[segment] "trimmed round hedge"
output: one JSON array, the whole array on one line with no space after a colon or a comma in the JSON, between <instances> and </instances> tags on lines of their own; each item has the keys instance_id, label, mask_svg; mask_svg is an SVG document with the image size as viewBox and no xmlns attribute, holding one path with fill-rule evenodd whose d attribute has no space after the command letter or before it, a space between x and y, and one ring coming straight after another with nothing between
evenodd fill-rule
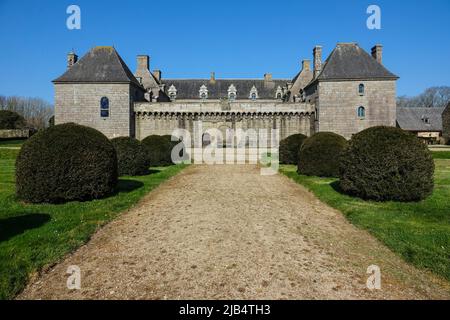
<instances>
[{"instance_id":1,"label":"trimmed round hedge","mask_svg":"<svg viewBox=\"0 0 450 320\"><path fill-rule=\"evenodd\" d=\"M178 142L171 142L171 135L158 136L160 135L151 135L142 140L142 143L145 149L147 156L148 163L152 166L165 166L173 164L171 157L171 153L173 148Z\"/></svg>"},{"instance_id":2,"label":"trimmed round hedge","mask_svg":"<svg viewBox=\"0 0 450 320\"><path fill-rule=\"evenodd\" d=\"M69 123L54 126L39 132L29 139L22 147L16 160L16 192L18 197L26 202L37 203L59 203L77 200L82 201L101 198L113 193L118 181L117 159L115 149L109 140L100 132L92 128Z\"/></svg>"},{"instance_id":3,"label":"trimmed round hedge","mask_svg":"<svg viewBox=\"0 0 450 320\"><path fill-rule=\"evenodd\" d=\"M25 127L26 126L26 122L24 118L22 116L15 112L7 110L0 110L0 129L5 130L17 129L21 129Z\"/></svg>"},{"instance_id":4,"label":"trimmed round hedge","mask_svg":"<svg viewBox=\"0 0 450 320\"><path fill-rule=\"evenodd\" d=\"M347 140L343 137L337 134L329 132L320 132L308 138L304 141L299 153L298 172L300 174L311 176L328 177L337 177L339 174L339 157L347 145Z\"/></svg>"},{"instance_id":5,"label":"trimmed round hedge","mask_svg":"<svg viewBox=\"0 0 450 320\"><path fill-rule=\"evenodd\" d=\"M348 147L342 155L340 165L340 187L345 193L365 199L380 201L418 201L424 199L431 194L434 186L434 162L431 154L426 145L419 140L416 136L401 129L392 127L374 127L365 130L353 136Z\"/></svg>"},{"instance_id":6,"label":"trimmed round hedge","mask_svg":"<svg viewBox=\"0 0 450 320\"><path fill-rule=\"evenodd\" d=\"M133 176L147 174L149 165L146 152L144 147L139 140L129 137L119 137L111 140L111 142L116 150L118 163L118 172L120 176L124 175L128 175Z\"/></svg>"},{"instance_id":7,"label":"trimmed round hedge","mask_svg":"<svg viewBox=\"0 0 450 320\"><path fill-rule=\"evenodd\" d=\"M296 134L288 137L280 142L279 151L279 159L281 164L293 164L297 165L299 161L299 151L301 147L307 136L300 134Z\"/></svg>"}]
</instances>

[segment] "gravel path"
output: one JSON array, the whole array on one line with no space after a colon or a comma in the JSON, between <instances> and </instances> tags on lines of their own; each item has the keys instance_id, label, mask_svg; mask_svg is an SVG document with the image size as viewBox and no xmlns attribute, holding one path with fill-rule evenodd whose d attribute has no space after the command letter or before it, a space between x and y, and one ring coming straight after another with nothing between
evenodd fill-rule
<instances>
[{"instance_id":1,"label":"gravel path","mask_svg":"<svg viewBox=\"0 0 450 320\"><path fill-rule=\"evenodd\" d=\"M320 202L310 193L284 176L261 176L258 167L249 165L232 166L191 166L152 192L136 207L109 224L94 235L91 241L57 265L35 279L18 298L23 299L296 299L393 299L450 298L449 283L408 265L364 231L353 226L337 211ZM382 269L382 290L371 291L366 288L367 266L376 264ZM81 290L67 290L67 267L77 264L81 270Z\"/></svg>"}]
</instances>

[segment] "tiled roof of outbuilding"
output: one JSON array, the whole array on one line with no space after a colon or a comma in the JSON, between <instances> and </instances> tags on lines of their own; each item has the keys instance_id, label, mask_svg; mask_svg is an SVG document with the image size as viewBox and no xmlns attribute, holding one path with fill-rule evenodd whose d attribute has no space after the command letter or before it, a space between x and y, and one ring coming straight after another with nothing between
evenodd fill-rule
<instances>
[{"instance_id":1,"label":"tiled roof of outbuilding","mask_svg":"<svg viewBox=\"0 0 450 320\"><path fill-rule=\"evenodd\" d=\"M442 131L442 114L445 108L434 108L412 107L398 107L397 110L397 123L399 127L405 130L412 131L424 132L431 131Z\"/></svg>"}]
</instances>

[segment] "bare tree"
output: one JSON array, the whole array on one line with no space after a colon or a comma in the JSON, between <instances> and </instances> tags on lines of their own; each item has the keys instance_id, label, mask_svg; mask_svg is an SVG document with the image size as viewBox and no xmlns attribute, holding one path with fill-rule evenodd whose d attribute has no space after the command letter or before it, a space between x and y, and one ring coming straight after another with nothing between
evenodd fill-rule
<instances>
[{"instance_id":1,"label":"bare tree","mask_svg":"<svg viewBox=\"0 0 450 320\"><path fill-rule=\"evenodd\" d=\"M23 97L11 96L8 97L4 96L0 96L0 110L7 110L14 111L23 116L27 122L27 126L36 129L42 129L48 126L48 122L50 118L54 113L52 105L42 99L38 98Z\"/></svg>"},{"instance_id":2,"label":"bare tree","mask_svg":"<svg viewBox=\"0 0 450 320\"><path fill-rule=\"evenodd\" d=\"M400 107L445 107L450 101L450 87L446 86L442 86L438 87L433 87L429 88L419 95L415 97L410 97L402 96L397 98L397 106Z\"/></svg>"}]
</instances>

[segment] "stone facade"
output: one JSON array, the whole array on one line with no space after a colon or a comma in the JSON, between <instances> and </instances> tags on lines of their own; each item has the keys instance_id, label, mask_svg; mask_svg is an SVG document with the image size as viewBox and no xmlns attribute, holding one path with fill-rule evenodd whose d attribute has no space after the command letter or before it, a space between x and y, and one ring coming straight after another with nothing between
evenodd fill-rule
<instances>
[{"instance_id":1,"label":"stone facade","mask_svg":"<svg viewBox=\"0 0 450 320\"><path fill-rule=\"evenodd\" d=\"M226 136L226 129L241 129L245 130L252 129L258 130L263 129L278 129L280 133L280 139L299 133L309 136L314 133L313 121L314 117L313 107L304 103L279 103L266 101L266 102L229 103L211 102L183 102L161 103L135 103L136 123L136 138L141 139L153 134L162 135L170 135L175 128L186 129L194 136L194 122L201 121L203 130L214 128L221 130L224 139Z\"/></svg>"},{"instance_id":2,"label":"stone facade","mask_svg":"<svg viewBox=\"0 0 450 320\"><path fill-rule=\"evenodd\" d=\"M310 69L311 61L303 60L301 69L292 80L274 79L270 73L265 74L263 79L216 79L214 72L209 79L163 79L160 70L150 72L150 57L143 55L137 56L137 71L133 74L113 47L95 47L79 61L77 56L72 52L68 56L68 70L55 81L55 124L73 122L92 127L101 131L109 138L121 136L134 136L141 140L150 135L168 135L176 128L186 129L192 132L196 121L201 121L204 129L216 128L224 132L228 129L280 129L281 139L299 133L309 136L318 131L331 131L349 138L354 134L369 127L379 125L396 126L396 76L382 66L382 48L379 44L373 48L371 56L354 43L338 44L322 65L322 46L314 47L314 70ZM108 112L104 114L104 98L108 101Z\"/></svg>"},{"instance_id":3,"label":"stone facade","mask_svg":"<svg viewBox=\"0 0 450 320\"><path fill-rule=\"evenodd\" d=\"M124 84L99 83L95 84L89 83L84 84L76 83L70 84L55 84L55 124L59 124L73 122L94 128L105 134L108 138L112 138L122 136L135 136L134 101L142 101L144 93L142 89L132 84L122 83ZM100 111L100 100L106 96L109 100L109 117L102 117Z\"/></svg>"},{"instance_id":4,"label":"stone facade","mask_svg":"<svg viewBox=\"0 0 450 320\"><path fill-rule=\"evenodd\" d=\"M320 131L333 132L341 135L348 139L354 134L370 127L382 125L389 126L396 126L396 81L357 81L347 81L319 82L313 91L318 91L310 97L315 103L317 125L315 130ZM362 83L364 87L364 94L359 94L359 87ZM364 108L364 114L357 114L360 107Z\"/></svg>"}]
</instances>

